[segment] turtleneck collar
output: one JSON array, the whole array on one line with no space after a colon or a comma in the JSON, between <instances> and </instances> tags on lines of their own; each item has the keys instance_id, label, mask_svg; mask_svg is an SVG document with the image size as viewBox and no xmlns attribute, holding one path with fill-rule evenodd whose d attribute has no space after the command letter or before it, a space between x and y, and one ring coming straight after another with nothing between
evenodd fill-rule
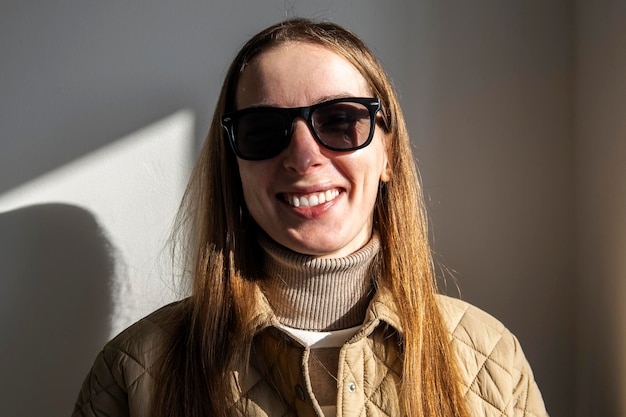
<instances>
[{"instance_id":1,"label":"turtleneck collar","mask_svg":"<svg viewBox=\"0 0 626 417\"><path fill-rule=\"evenodd\" d=\"M294 252L280 245L264 234L259 237L259 243L264 252L263 270L265 278L260 281L260 286L280 323L290 327L307 330L325 331L342 329L362 324L365 317L365 313L374 292L373 277L370 268L380 248L379 236L374 232L370 241L358 251L344 258L319 258Z\"/></svg>"}]
</instances>

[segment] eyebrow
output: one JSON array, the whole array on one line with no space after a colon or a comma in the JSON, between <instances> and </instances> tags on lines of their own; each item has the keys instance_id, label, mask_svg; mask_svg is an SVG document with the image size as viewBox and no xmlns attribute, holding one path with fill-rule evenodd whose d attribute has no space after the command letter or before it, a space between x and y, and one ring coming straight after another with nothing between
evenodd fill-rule
<instances>
[{"instance_id":1,"label":"eyebrow","mask_svg":"<svg viewBox=\"0 0 626 417\"><path fill-rule=\"evenodd\" d=\"M368 95L355 95L351 93L341 93L337 94L327 95L320 97L316 100L309 104L309 106L314 105L335 99L346 98L362 97L366 97ZM236 108L239 110L246 108L259 108L266 107L285 108L289 107L279 106L273 103L262 102L258 103L246 107Z\"/></svg>"},{"instance_id":2,"label":"eyebrow","mask_svg":"<svg viewBox=\"0 0 626 417\"><path fill-rule=\"evenodd\" d=\"M313 105L332 100L342 98L346 98L361 97L361 95L357 96L349 93L342 93L340 94L336 94L324 96L320 98L311 105Z\"/></svg>"}]
</instances>

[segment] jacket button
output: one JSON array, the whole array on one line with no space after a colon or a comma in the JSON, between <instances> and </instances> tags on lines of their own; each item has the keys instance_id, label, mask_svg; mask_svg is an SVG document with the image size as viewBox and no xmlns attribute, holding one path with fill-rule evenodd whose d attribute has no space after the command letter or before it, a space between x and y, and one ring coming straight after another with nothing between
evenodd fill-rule
<instances>
[{"instance_id":1,"label":"jacket button","mask_svg":"<svg viewBox=\"0 0 626 417\"><path fill-rule=\"evenodd\" d=\"M356 384L353 382L349 382L347 386L348 390L350 393L354 393L356 390Z\"/></svg>"},{"instance_id":2,"label":"jacket button","mask_svg":"<svg viewBox=\"0 0 626 417\"><path fill-rule=\"evenodd\" d=\"M295 391L296 395L299 400L304 401L305 399L305 394L303 389L299 384L295 386Z\"/></svg>"}]
</instances>

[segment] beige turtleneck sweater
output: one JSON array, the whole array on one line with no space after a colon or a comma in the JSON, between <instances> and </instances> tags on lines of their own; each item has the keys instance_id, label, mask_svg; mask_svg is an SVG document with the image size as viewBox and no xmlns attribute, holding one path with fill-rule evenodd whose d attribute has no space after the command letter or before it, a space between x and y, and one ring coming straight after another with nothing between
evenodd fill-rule
<instances>
[{"instance_id":1,"label":"beige turtleneck sweater","mask_svg":"<svg viewBox=\"0 0 626 417\"><path fill-rule=\"evenodd\" d=\"M288 328L319 332L333 332L358 326L363 323L366 311L374 291L371 268L380 247L380 240L374 233L372 239L358 251L344 258L318 258L294 252L280 245L264 235L260 237L259 241L264 253L263 271L265 276L260 285L279 322ZM309 367L312 388L321 407L335 406L337 391L336 379L340 346L336 347L311 348Z\"/></svg>"}]
</instances>

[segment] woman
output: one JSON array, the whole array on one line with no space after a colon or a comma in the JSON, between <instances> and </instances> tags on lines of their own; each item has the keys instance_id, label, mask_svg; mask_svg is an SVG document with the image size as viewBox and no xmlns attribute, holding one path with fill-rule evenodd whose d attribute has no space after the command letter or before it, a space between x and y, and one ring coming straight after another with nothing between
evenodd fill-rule
<instances>
[{"instance_id":1,"label":"woman","mask_svg":"<svg viewBox=\"0 0 626 417\"><path fill-rule=\"evenodd\" d=\"M463 302L436 295L423 201L402 114L390 83L377 60L359 38L337 25L294 19L270 27L252 38L234 59L224 83L211 128L188 187L179 216L180 228L188 235L182 251L188 257L193 283L192 297L159 310L123 332L103 349L85 383L74 411L75 416L191 416L379 415L394 416L546 415L541 396L516 339L495 319Z\"/></svg>"}]
</instances>

